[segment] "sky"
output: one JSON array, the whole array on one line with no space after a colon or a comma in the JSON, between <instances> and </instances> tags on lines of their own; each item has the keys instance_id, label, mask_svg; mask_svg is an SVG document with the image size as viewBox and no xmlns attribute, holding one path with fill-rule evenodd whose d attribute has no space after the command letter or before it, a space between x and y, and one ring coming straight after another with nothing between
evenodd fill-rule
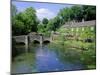
<instances>
[{"instance_id":1,"label":"sky","mask_svg":"<svg viewBox=\"0 0 100 75\"><path fill-rule=\"evenodd\" d=\"M55 17L60 10L61 9L65 7L71 7L72 5L65 4L61 4L47 3L34 2L30 2L16 1L12 1L12 5L13 3L17 8L18 12L24 11L25 9L29 7L33 7L36 11L36 16L37 14L38 19L42 20L44 18L51 19Z\"/></svg>"}]
</instances>

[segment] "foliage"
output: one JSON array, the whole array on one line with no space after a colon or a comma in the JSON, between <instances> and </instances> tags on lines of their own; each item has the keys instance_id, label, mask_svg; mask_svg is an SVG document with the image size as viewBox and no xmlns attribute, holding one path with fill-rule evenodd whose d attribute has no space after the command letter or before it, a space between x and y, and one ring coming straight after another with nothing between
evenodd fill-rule
<instances>
[{"instance_id":1,"label":"foliage","mask_svg":"<svg viewBox=\"0 0 100 75\"><path fill-rule=\"evenodd\" d=\"M62 18L64 22L69 21L71 16L70 13L71 15L71 9L66 7L66 8L61 9L59 13L58 12L58 16L60 16L61 20Z\"/></svg>"},{"instance_id":2,"label":"foliage","mask_svg":"<svg viewBox=\"0 0 100 75\"><path fill-rule=\"evenodd\" d=\"M41 33L47 36L48 34L47 26L49 21L47 20L49 19L45 18L42 20L42 23L39 23L37 29L38 27L38 33Z\"/></svg>"},{"instance_id":3,"label":"foliage","mask_svg":"<svg viewBox=\"0 0 100 75\"><path fill-rule=\"evenodd\" d=\"M87 20L95 20L96 18L96 7L94 6L86 6L88 5L84 6L77 5L70 7L71 8L66 7L60 10L60 12L58 14L59 17L62 18L64 22L73 20L78 21L82 21L82 19Z\"/></svg>"},{"instance_id":4,"label":"foliage","mask_svg":"<svg viewBox=\"0 0 100 75\"><path fill-rule=\"evenodd\" d=\"M15 24L12 25L12 30L13 32L11 33L19 35L22 33L24 33L24 23L19 20L15 20Z\"/></svg>"},{"instance_id":5,"label":"foliage","mask_svg":"<svg viewBox=\"0 0 100 75\"><path fill-rule=\"evenodd\" d=\"M83 10L84 19L87 20L92 20L96 19L96 7L94 6L90 6L87 5L83 6L83 8L84 12Z\"/></svg>"},{"instance_id":6,"label":"foliage","mask_svg":"<svg viewBox=\"0 0 100 75\"><path fill-rule=\"evenodd\" d=\"M45 33L47 34L47 30L48 32L52 31L56 31L66 22L75 20L73 21L82 21L82 19L87 20L92 20L96 19L96 7L94 6L89 6L85 5L85 6L76 5L69 7L65 7L62 9L60 9L59 14L58 12L57 16L52 19L48 20L49 19L45 18L40 22L37 17L36 14L36 10L32 7L26 8L25 11L19 12L18 14L17 9L15 5L12 5L12 27L13 33L12 31L13 35L15 35L28 34L30 32L38 32L46 34Z\"/></svg>"},{"instance_id":7,"label":"foliage","mask_svg":"<svg viewBox=\"0 0 100 75\"><path fill-rule=\"evenodd\" d=\"M43 29L45 29L43 24L40 23L40 25L39 23L37 29L38 27L38 32L41 33L45 32L45 30Z\"/></svg>"},{"instance_id":8,"label":"foliage","mask_svg":"<svg viewBox=\"0 0 100 75\"><path fill-rule=\"evenodd\" d=\"M42 21L43 24L48 24L48 19L46 18L45 17Z\"/></svg>"},{"instance_id":9,"label":"foliage","mask_svg":"<svg viewBox=\"0 0 100 75\"><path fill-rule=\"evenodd\" d=\"M82 19L84 15L83 16L83 11L82 6L76 5L77 6L72 6L71 8L73 17L71 18L77 21L82 21Z\"/></svg>"},{"instance_id":10,"label":"foliage","mask_svg":"<svg viewBox=\"0 0 100 75\"><path fill-rule=\"evenodd\" d=\"M30 7L31 8L27 8L23 14L24 14L24 19L25 21L23 22L27 22L25 24L26 27L25 27L27 31L27 32L36 31L37 31L37 21L36 12L34 8Z\"/></svg>"},{"instance_id":11,"label":"foliage","mask_svg":"<svg viewBox=\"0 0 100 75\"><path fill-rule=\"evenodd\" d=\"M13 35L18 35L27 34L32 31L36 32L37 31L37 27L38 23L39 22L37 18L35 9L31 7L28 8L24 11L17 14L16 15L13 19L12 21L12 25ZM13 11L12 10L12 12L13 12Z\"/></svg>"}]
</instances>

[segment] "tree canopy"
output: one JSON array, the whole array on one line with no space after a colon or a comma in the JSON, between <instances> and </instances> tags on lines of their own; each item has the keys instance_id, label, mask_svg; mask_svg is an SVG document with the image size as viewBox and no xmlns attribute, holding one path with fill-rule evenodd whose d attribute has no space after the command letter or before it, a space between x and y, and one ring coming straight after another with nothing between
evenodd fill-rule
<instances>
[{"instance_id":1,"label":"tree canopy","mask_svg":"<svg viewBox=\"0 0 100 75\"><path fill-rule=\"evenodd\" d=\"M82 21L82 19L87 20L95 20L96 18L96 7L94 6L82 5L84 6L76 5L71 7L70 8L66 7L60 10L60 13L59 11L58 16L60 16L65 22L68 21L73 20L78 21Z\"/></svg>"},{"instance_id":2,"label":"tree canopy","mask_svg":"<svg viewBox=\"0 0 100 75\"><path fill-rule=\"evenodd\" d=\"M16 35L26 34L32 31L36 32L37 31L38 19L37 18L35 9L31 7L28 8L24 11L17 14L16 15L13 19L12 24L13 34Z\"/></svg>"}]
</instances>

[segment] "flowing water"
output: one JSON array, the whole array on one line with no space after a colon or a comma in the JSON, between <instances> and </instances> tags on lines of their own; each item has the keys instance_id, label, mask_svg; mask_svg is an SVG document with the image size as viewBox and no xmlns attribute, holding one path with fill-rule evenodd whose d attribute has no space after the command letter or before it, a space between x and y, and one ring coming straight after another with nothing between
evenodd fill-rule
<instances>
[{"instance_id":1,"label":"flowing water","mask_svg":"<svg viewBox=\"0 0 100 75\"><path fill-rule=\"evenodd\" d=\"M12 73L30 73L41 72L45 72L60 71L66 71L81 70L85 68L85 67L80 60L79 54L80 53L72 49L70 49L66 51L65 52L62 48L60 49L61 48L56 48L51 46L51 47L48 45L42 45L42 46L38 44L39 45L33 45L29 46L28 50L25 46L17 46L16 49L21 53L15 57L12 63L11 69L12 67Z\"/></svg>"}]
</instances>

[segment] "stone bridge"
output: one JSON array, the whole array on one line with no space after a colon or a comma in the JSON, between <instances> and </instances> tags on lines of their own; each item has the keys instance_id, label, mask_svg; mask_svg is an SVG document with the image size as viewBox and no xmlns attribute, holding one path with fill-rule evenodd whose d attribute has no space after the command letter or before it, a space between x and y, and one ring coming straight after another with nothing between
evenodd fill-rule
<instances>
[{"instance_id":1,"label":"stone bridge","mask_svg":"<svg viewBox=\"0 0 100 75\"><path fill-rule=\"evenodd\" d=\"M41 44L47 41L47 42L51 42L52 41L51 37L47 37L40 34L31 34L27 35L15 36L11 37L17 42L15 43L24 43L25 45L29 45L28 44L33 42L36 41L40 43Z\"/></svg>"}]
</instances>

